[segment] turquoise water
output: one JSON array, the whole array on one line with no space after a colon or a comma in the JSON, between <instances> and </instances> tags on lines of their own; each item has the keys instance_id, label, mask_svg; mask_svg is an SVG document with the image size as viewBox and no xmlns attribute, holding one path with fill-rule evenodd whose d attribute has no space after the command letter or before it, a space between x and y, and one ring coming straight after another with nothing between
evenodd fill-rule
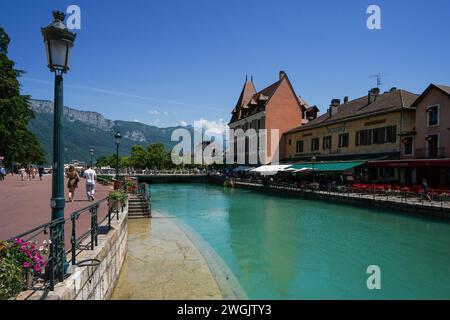
<instances>
[{"instance_id":1,"label":"turquoise water","mask_svg":"<svg viewBox=\"0 0 450 320\"><path fill-rule=\"evenodd\" d=\"M180 218L200 235L209 244L231 269L250 299L450 299L450 224L367 209L340 205L330 202L274 197L243 189L232 189L200 184L168 184L164 185L152 185L152 208ZM368 265L378 265L381 269L381 290L368 290L366 284L368 276L366 272Z\"/></svg>"}]
</instances>

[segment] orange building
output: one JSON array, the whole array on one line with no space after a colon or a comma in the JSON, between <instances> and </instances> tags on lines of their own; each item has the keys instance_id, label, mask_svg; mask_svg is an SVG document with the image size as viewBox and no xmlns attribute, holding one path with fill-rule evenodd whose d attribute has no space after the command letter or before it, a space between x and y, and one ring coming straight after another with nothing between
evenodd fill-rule
<instances>
[{"instance_id":1,"label":"orange building","mask_svg":"<svg viewBox=\"0 0 450 320\"><path fill-rule=\"evenodd\" d=\"M257 91L252 78L250 81L246 80L239 98L232 112L232 116L229 125L230 129L236 130L241 129L245 132L249 129L267 129L267 137L266 142L267 150L265 159L258 158L258 163L272 163L277 152L280 159L285 155L284 145L284 133L307 122L307 110L309 106L304 100L297 96L286 73L280 70L278 81L260 91ZM249 144L246 139L245 148L245 164L252 164L249 157ZM229 138L234 142L234 152L235 161L237 161L237 138L234 136ZM271 141L271 133L273 129L278 130L278 137L277 141ZM262 143L258 137L258 146Z\"/></svg>"}]
</instances>

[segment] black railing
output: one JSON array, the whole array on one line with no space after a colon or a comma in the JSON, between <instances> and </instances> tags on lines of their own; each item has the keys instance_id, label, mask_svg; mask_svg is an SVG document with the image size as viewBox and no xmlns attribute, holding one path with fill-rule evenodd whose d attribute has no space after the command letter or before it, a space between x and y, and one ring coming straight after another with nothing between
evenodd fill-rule
<instances>
[{"instance_id":1,"label":"black railing","mask_svg":"<svg viewBox=\"0 0 450 320\"><path fill-rule=\"evenodd\" d=\"M96 265L100 263L98 260L92 259L77 261L77 257L83 250L94 250L98 243L98 235L107 233L111 228L111 222L115 214L119 220L119 212L124 210L124 205L113 208L106 197L84 208L71 213L70 217L66 219L62 218L48 222L21 234L15 236L6 241L14 243L18 238L26 242L49 242L49 252L40 255L46 261L46 266L42 273L34 272L33 287L27 288L33 292L30 295L40 290L49 291L53 291L55 283L63 281L67 274L63 271L68 268L68 264L67 259L70 254L70 263L75 266ZM58 252L63 252L59 248L64 245L64 227L66 223L71 223L70 249L65 250L65 255L57 255ZM80 235L80 229L85 229L87 225L81 226L77 223L81 216L88 216L90 222L86 230L82 230ZM106 215L99 221L100 207L105 206Z\"/></svg>"},{"instance_id":2,"label":"black railing","mask_svg":"<svg viewBox=\"0 0 450 320\"><path fill-rule=\"evenodd\" d=\"M389 201L418 206L418 207L431 208L450 209L450 188L430 188L426 193L421 186L394 185L384 184L364 184L342 185L324 185L317 183L312 183L296 184L291 182L273 181L258 182L252 179L244 179L234 179L235 183L247 184L262 188L271 189L275 189L284 192L299 194L307 193L308 194L318 194L351 198L370 199L382 201Z\"/></svg>"},{"instance_id":3,"label":"black railing","mask_svg":"<svg viewBox=\"0 0 450 320\"><path fill-rule=\"evenodd\" d=\"M148 207L148 211L151 218L151 188L149 184L143 183L139 183L137 189L137 195L142 198L146 201Z\"/></svg>"}]
</instances>

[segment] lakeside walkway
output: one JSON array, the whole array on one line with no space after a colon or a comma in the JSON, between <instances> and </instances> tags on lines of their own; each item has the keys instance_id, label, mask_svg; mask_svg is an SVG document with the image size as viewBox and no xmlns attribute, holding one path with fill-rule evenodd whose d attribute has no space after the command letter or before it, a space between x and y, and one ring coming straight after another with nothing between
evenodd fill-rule
<instances>
[{"instance_id":1,"label":"lakeside walkway","mask_svg":"<svg viewBox=\"0 0 450 320\"><path fill-rule=\"evenodd\" d=\"M183 231L170 218L154 212L152 219L137 219L128 221L128 245L127 254L116 286L111 298L113 300L137 300L162 299L179 300L196 299L200 300L213 299L223 299L221 291L201 253Z\"/></svg>"},{"instance_id":2,"label":"lakeside walkway","mask_svg":"<svg viewBox=\"0 0 450 320\"><path fill-rule=\"evenodd\" d=\"M5 240L15 236L47 222L51 220L51 210L50 205L52 177L46 174L41 182L38 177L29 181L21 181L20 175L8 175L4 181L0 181L0 239ZM88 202L85 191L84 179L81 177L79 186L76 190L73 203L66 202L65 211L65 218L69 218L71 213L75 211L89 206L93 202ZM95 199L99 200L107 196L109 192L113 190L112 186L105 186L97 183ZM77 221L77 225L80 231L87 230L90 226L90 220L88 215L84 215ZM66 247L70 246L70 224L66 224L65 229ZM100 206L99 221L108 214L106 206ZM68 194L67 187L65 190L65 196L67 202Z\"/></svg>"},{"instance_id":3,"label":"lakeside walkway","mask_svg":"<svg viewBox=\"0 0 450 320\"><path fill-rule=\"evenodd\" d=\"M430 213L437 217L450 219L450 201L433 201L429 202L415 197L406 197L375 193L363 193L341 192L318 190L303 189L297 187L273 184L268 186L259 183L244 181L236 181L235 186L261 191L272 191L283 194L304 196L312 198L327 199L332 199L345 202L372 205L395 209L400 209L409 213Z\"/></svg>"}]
</instances>

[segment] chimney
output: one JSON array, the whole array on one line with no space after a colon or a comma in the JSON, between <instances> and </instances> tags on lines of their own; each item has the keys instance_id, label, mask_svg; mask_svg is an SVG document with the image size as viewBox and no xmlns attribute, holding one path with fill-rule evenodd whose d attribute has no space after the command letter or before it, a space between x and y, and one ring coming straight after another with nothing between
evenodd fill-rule
<instances>
[{"instance_id":1,"label":"chimney","mask_svg":"<svg viewBox=\"0 0 450 320\"><path fill-rule=\"evenodd\" d=\"M285 75L286 77L286 73L284 71L280 71L279 74L279 80L281 80Z\"/></svg>"},{"instance_id":2,"label":"chimney","mask_svg":"<svg viewBox=\"0 0 450 320\"><path fill-rule=\"evenodd\" d=\"M332 99L331 102L329 110L329 115L330 117L336 114L340 105L340 99Z\"/></svg>"},{"instance_id":3,"label":"chimney","mask_svg":"<svg viewBox=\"0 0 450 320\"><path fill-rule=\"evenodd\" d=\"M348 103L349 99L348 95L347 97L346 95L343 100L344 105L345 104Z\"/></svg>"},{"instance_id":4,"label":"chimney","mask_svg":"<svg viewBox=\"0 0 450 320\"><path fill-rule=\"evenodd\" d=\"M393 87L388 91L392 92L397 90L397 88L395 87Z\"/></svg>"},{"instance_id":5,"label":"chimney","mask_svg":"<svg viewBox=\"0 0 450 320\"><path fill-rule=\"evenodd\" d=\"M374 88L370 90L368 94L368 102L369 104L375 101L380 92L380 89L378 88Z\"/></svg>"}]
</instances>

